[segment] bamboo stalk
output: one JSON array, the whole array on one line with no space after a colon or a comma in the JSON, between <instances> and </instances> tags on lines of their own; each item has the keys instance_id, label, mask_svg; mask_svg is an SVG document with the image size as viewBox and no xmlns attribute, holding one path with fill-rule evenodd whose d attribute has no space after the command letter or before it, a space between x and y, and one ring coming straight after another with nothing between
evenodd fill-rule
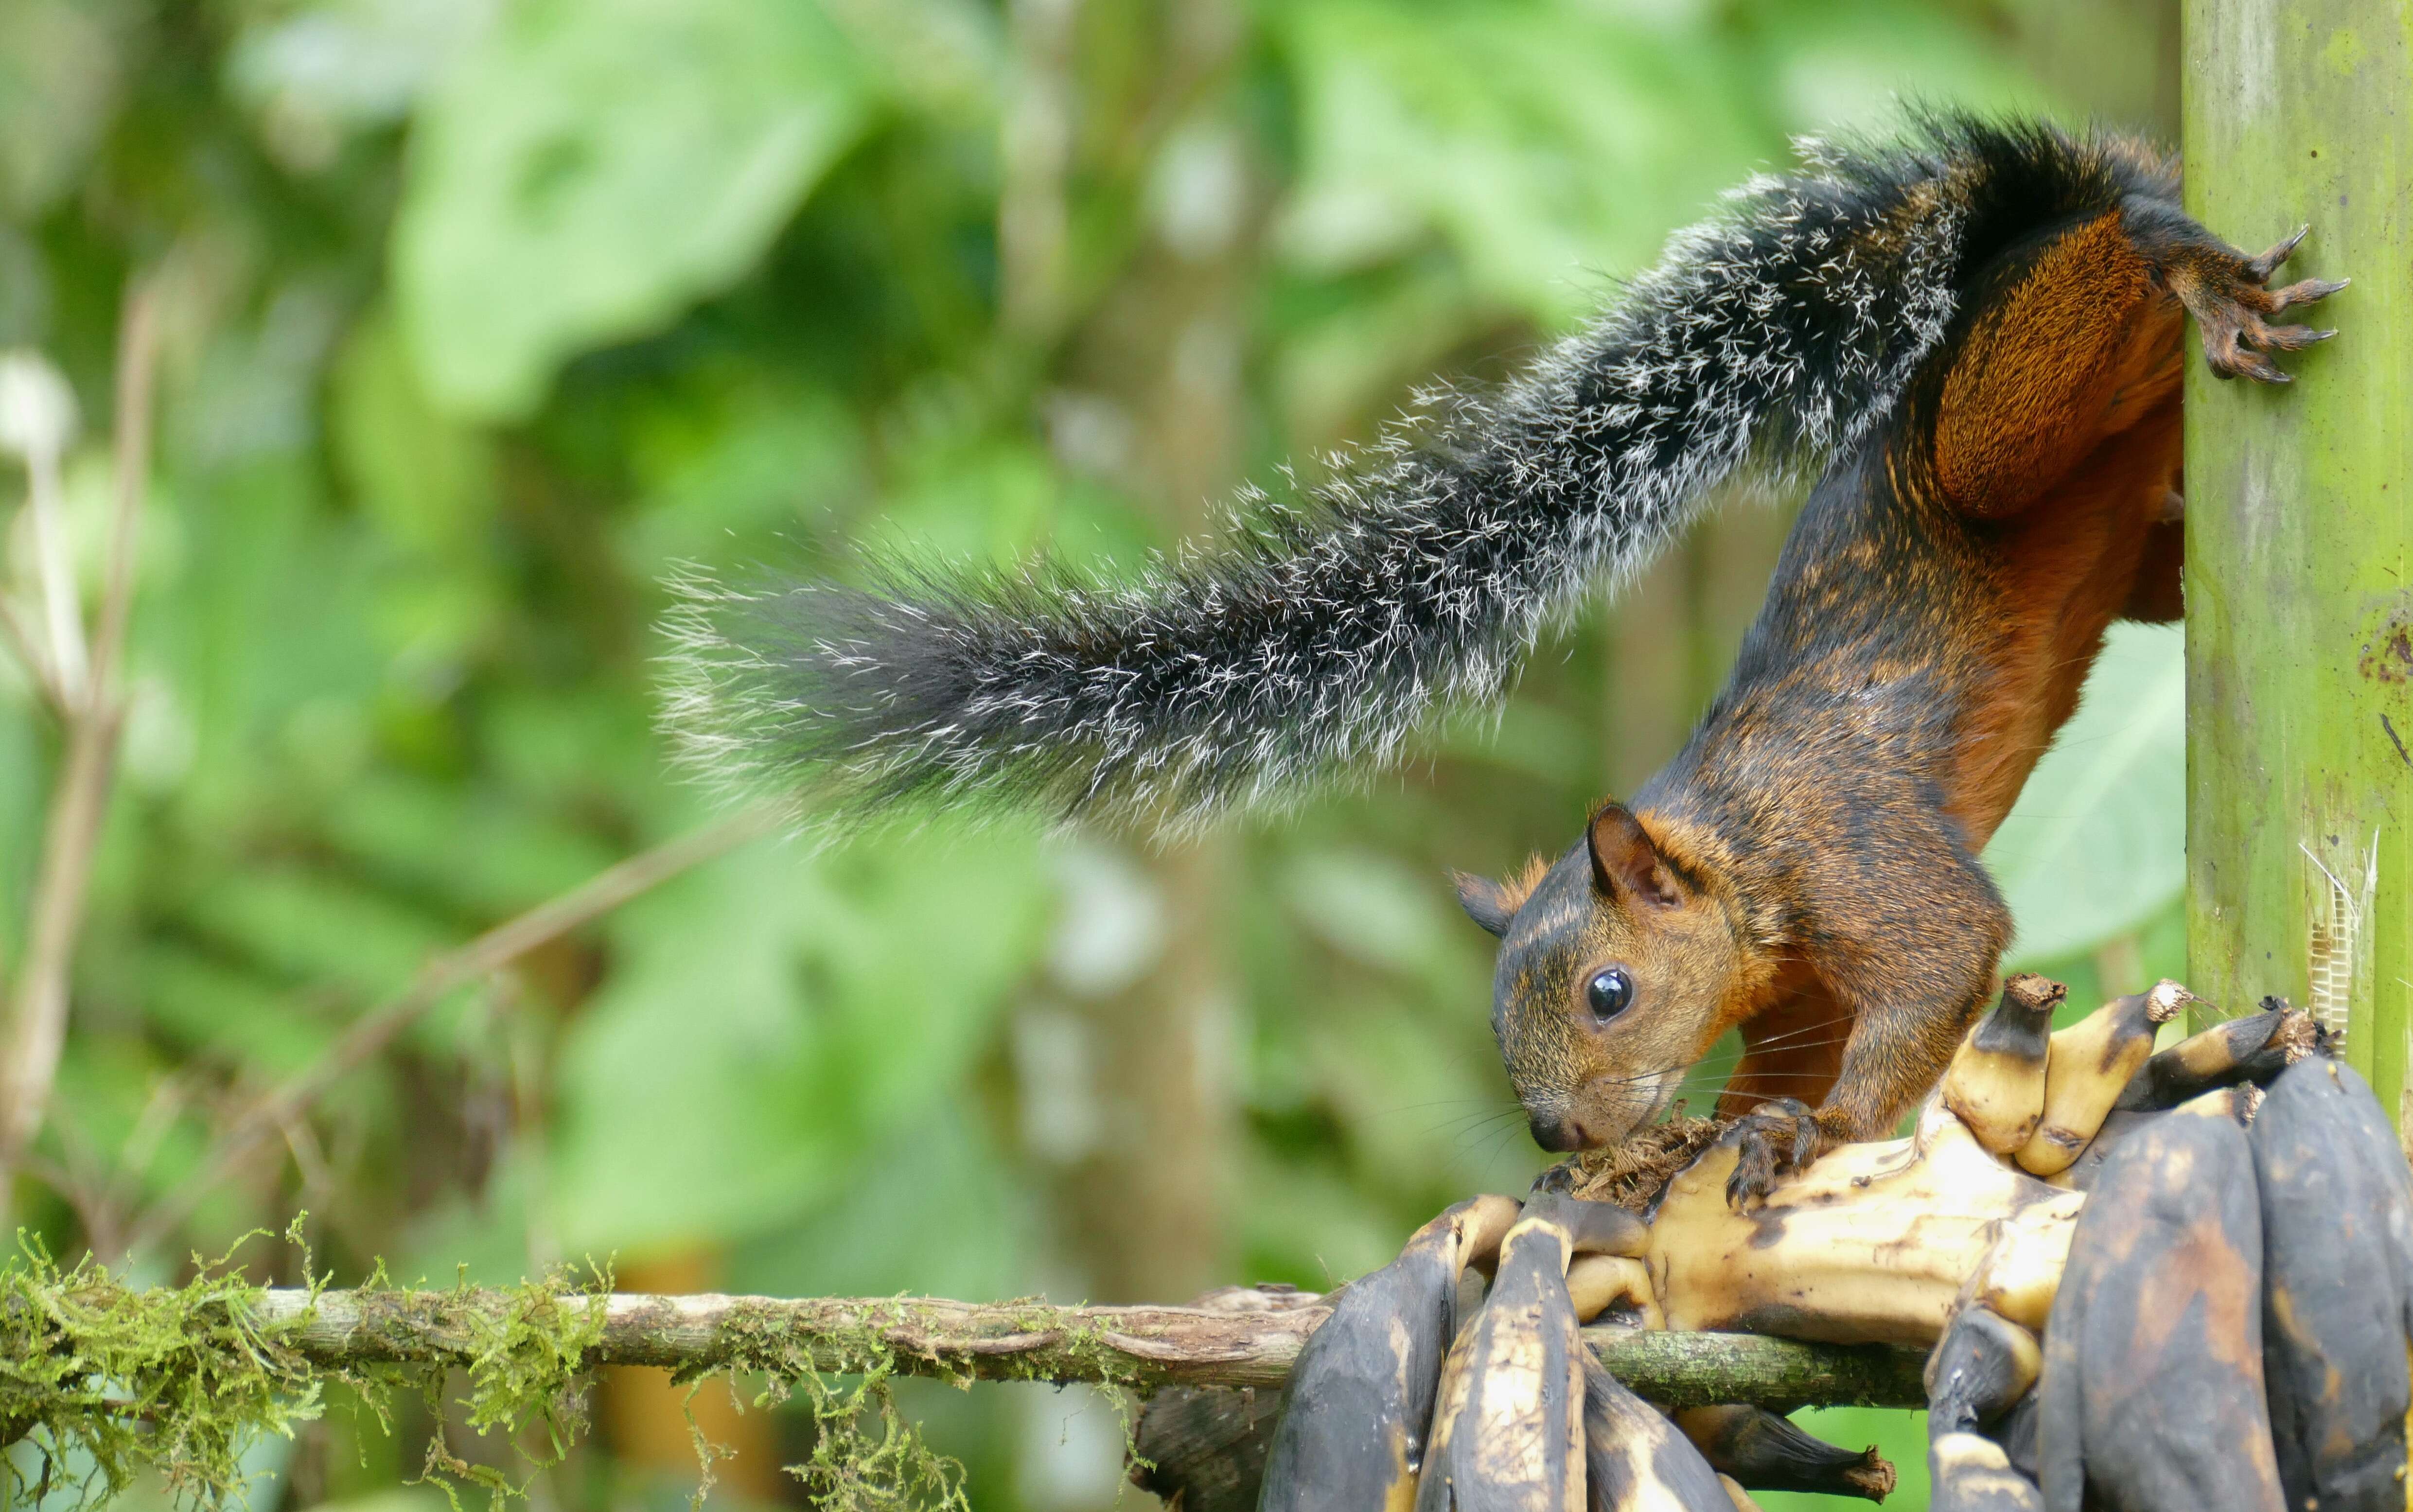
<instances>
[{"instance_id":1,"label":"bamboo stalk","mask_svg":"<svg viewBox=\"0 0 2413 1512\"><path fill-rule=\"evenodd\" d=\"M661 1367L690 1374L730 1368L853 1373L879 1357L899 1373L963 1380L1033 1380L1112 1384L1145 1390L1172 1384L1278 1389L1328 1309L1310 1299L1272 1311L1236 1312L1162 1306L1064 1307L1029 1301L985 1304L920 1297L783 1299L759 1297L614 1294L603 1298L602 1334L582 1363ZM1807 1404L1922 1405L1921 1352L1900 1347L1823 1345L1747 1334L1659 1333L1594 1327L1585 1336L1606 1366L1639 1394L1671 1408L1738 1401L1785 1411ZM268 1290L258 1321L286 1345L321 1367L409 1362L471 1364L478 1343L521 1309L596 1305L585 1293L326 1291Z\"/></svg>"},{"instance_id":2,"label":"bamboo stalk","mask_svg":"<svg viewBox=\"0 0 2413 1512\"><path fill-rule=\"evenodd\" d=\"M2308 222L2311 233L2278 279L2353 277L2353 287L2310 314L2313 323L2340 329L2338 340L2287 358L2291 386L2217 383L2198 361L2187 373L2185 456L2190 983L2209 1000L2243 1007L2265 993L2285 994L2347 1035L2346 1055L2393 1115L2402 1110L2413 1000L2413 435L2404 419L2413 397L2413 260L2406 258L2406 184L2413 171L2413 113L2404 109L2413 67L2413 31L2402 8L2357 0L2187 0L2184 22L2185 192L2188 210L2234 244L2258 250Z\"/></svg>"}]
</instances>

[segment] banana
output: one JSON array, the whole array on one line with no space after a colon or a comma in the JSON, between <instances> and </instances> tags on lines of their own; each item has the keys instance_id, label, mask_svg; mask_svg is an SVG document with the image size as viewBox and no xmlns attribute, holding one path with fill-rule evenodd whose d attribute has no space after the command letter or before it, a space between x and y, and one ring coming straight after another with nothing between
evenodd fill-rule
<instances>
[{"instance_id":1,"label":"banana","mask_svg":"<svg viewBox=\"0 0 2413 1512\"><path fill-rule=\"evenodd\" d=\"M1969 1430L1935 1434L1928 1450L1931 1483L1929 1512L2041 1512L2044 1504L2037 1485L2011 1464L2003 1447Z\"/></svg>"},{"instance_id":2,"label":"banana","mask_svg":"<svg viewBox=\"0 0 2413 1512\"><path fill-rule=\"evenodd\" d=\"M1647 1329L1663 1329L1665 1326L1645 1261L1628 1256L1596 1253L1580 1255L1569 1267L1566 1282L1577 1320L1589 1323L1613 1308L1619 1309L1625 1318Z\"/></svg>"},{"instance_id":3,"label":"banana","mask_svg":"<svg viewBox=\"0 0 2413 1512\"><path fill-rule=\"evenodd\" d=\"M2066 998L2066 986L2033 972L2010 977L1996 1005L1963 1041L1951 1060L1942 1083L1943 1104L1966 1124L1978 1142L1994 1154L2007 1155L2023 1147L2033 1134L2045 1106L2047 1056L2053 1013Z\"/></svg>"},{"instance_id":4,"label":"banana","mask_svg":"<svg viewBox=\"0 0 2413 1512\"><path fill-rule=\"evenodd\" d=\"M1404 1508L1413 1502L1444 1353L1457 1332L1457 1289L1462 1269L1494 1253L1520 1210L1511 1198L1485 1195L1452 1208L1415 1232L1394 1263L1351 1283L1340 1293L1331 1316L1307 1342L1283 1390L1281 1416L1266 1458L1259 1506L1265 1512Z\"/></svg>"},{"instance_id":5,"label":"banana","mask_svg":"<svg viewBox=\"0 0 2413 1512\"><path fill-rule=\"evenodd\" d=\"M1648 1265L1668 1328L1762 1331L1823 1342L1933 1344L1981 1267L1999 1274L1987 1303L2023 1325L2047 1306L2084 1195L2055 1191L1987 1151L1961 1121L1932 1103L1913 1138L1842 1147L1789 1177L1746 1214L1726 1204L1724 1185L1737 1160L1730 1135L1671 1178L1651 1226ZM2011 1264L1987 1265L2004 1240Z\"/></svg>"},{"instance_id":6,"label":"banana","mask_svg":"<svg viewBox=\"0 0 2413 1512\"><path fill-rule=\"evenodd\" d=\"M1989 1436L2003 1448L2012 1468L2032 1482L2037 1479L2039 1473L2037 1429L2041 1393L2032 1388L1995 1423Z\"/></svg>"},{"instance_id":7,"label":"banana","mask_svg":"<svg viewBox=\"0 0 2413 1512\"><path fill-rule=\"evenodd\" d=\"M1538 1194L1503 1241L1494 1282L1479 1313L1451 1347L1443 1367L1430 1438L1414 1505L1421 1512L1583 1512L1586 1494L1586 1362L1590 1360L1565 1280L1568 1263L1577 1253L1641 1249L1646 1234L1641 1220L1615 1206Z\"/></svg>"},{"instance_id":8,"label":"banana","mask_svg":"<svg viewBox=\"0 0 2413 1512\"><path fill-rule=\"evenodd\" d=\"M2019 1164L2038 1177L2050 1177L2066 1168L2079 1157L2132 1077L2152 1056L2155 1029L2173 1018L2191 997L2178 983L2165 979L2145 995L2118 998L2077 1024L2051 1034L2048 1056L2044 1109L2034 1134L2016 1154Z\"/></svg>"},{"instance_id":9,"label":"banana","mask_svg":"<svg viewBox=\"0 0 2413 1512\"><path fill-rule=\"evenodd\" d=\"M1994 1421L2031 1389L2041 1368L2041 1350L2035 1334L1984 1306L1963 1308L1929 1357L1924 1377L1928 1394L1931 1434L1974 1430Z\"/></svg>"},{"instance_id":10,"label":"banana","mask_svg":"<svg viewBox=\"0 0 2413 1512\"><path fill-rule=\"evenodd\" d=\"M1873 1446L1858 1454L1819 1439L1782 1416L1754 1406L1726 1405L1688 1409L1673 1415L1675 1424L1717 1473L1747 1489L1814 1492L1882 1502L1896 1487L1896 1470Z\"/></svg>"},{"instance_id":11,"label":"banana","mask_svg":"<svg viewBox=\"0 0 2413 1512\"><path fill-rule=\"evenodd\" d=\"M1750 1502L1732 1482L1714 1470L1699 1450L1663 1416L1609 1375L1587 1352L1583 1362L1586 1512L1725 1512Z\"/></svg>"},{"instance_id":12,"label":"banana","mask_svg":"<svg viewBox=\"0 0 2413 1512\"><path fill-rule=\"evenodd\" d=\"M1718 1477L1718 1483L1727 1497L1732 1512L1761 1512L1757 1503L1751 1497L1745 1488L1731 1476L1721 1474Z\"/></svg>"},{"instance_id":13,"label":"banana","mask_svg":"<svg viewBox=\"0 0 2413 1512\"><path fill-rule=\"evenodd\" d=\"M2383 1114L2353 1070L2318 1055L2285 1070L2272 1083L2250 1135L2259 1184L2267 1273L2263 1297L2263 1359L2280 1475L2290 1508L2340 1512L2406 1506L2406 1415L2413 1401L2406 1349L2413 1311L2413 1177Z\"/></svg>"},{"instance_id":14,"label":"banana","mask_svg":"<svg viewBox=\"0 0 2413 1512\"><path fill-rule=\"evenodd\" d=\"M2131 1134L2104 1160L2082 1212L2045 1332L2037 1427L2041 1492L2049 1512L2079 1512L2082 1505L2155 1512L2280 1512L2283 1504L2264 1394L2260 1296L2263 1229L2248 1137L2230 1117L2168 1114Z\"/></svg>"},{"instance_id":15,"label":"banana","mask_svg":"<svg viewBox=\"0 0 2413 1512\"><path fill-rule=\"evenodd\" d=\"M2316 1042L2316 1025L2308 1014L2294 1009L2273 1009L2213 1026L2151 1057L2112 1104L2120 1111L2166 1109L2212 1089L2244 1081L2263 1083L2312 1051Z\"/></svg>"}]
</instances>

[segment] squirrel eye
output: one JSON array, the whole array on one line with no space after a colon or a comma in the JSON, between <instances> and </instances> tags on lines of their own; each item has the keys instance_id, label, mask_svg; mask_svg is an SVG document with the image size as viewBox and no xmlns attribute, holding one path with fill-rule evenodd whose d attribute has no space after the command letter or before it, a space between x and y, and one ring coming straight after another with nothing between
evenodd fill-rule
<instances>
[{"instance_id":1,"label":"squirrel eye","mask_svg":"<svg viewBox=\"0 0 2413 1512\"><path fill-rule=\"evenodd\" d=\"M1610 967L1594 973L1587 985L1586 995L1589 1007L1596 1020L1606 1022L1622 1012L1631 1002L1634 993L1634 985L1630 976L1623 968Z\"/></svg>"}]
</instances>

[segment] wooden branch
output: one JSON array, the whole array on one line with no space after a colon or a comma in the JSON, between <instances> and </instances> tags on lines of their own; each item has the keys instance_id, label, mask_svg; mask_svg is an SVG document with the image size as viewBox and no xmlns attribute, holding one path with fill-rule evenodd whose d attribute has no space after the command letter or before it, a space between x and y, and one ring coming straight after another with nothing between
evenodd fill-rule
<instances>
[{"instance_id":1,"label":"wooden branch","mask_svg":"<svg viewBox=\"0 0 2413 1512\"><path fill-rule=\"evenodd\" d=\"M337 1080L381 1051L414 1020L455 989L499 971L526 953L591 922L652 888L777 826L776 810L756 808L694 830L616 864L577 886L426 962L411 982L364 1013L320 1056L237 1116L205 1150L194 1175L182 1181L130 1223L125 1247L138 1253L164 1239L215 1188L237 1172L263 1141L281 1136Z\"/></svg>"},{"instance_id":2,"label":"wooden branch","mask_svg":"<svg viewBox=\"0 0 2413 1512\"><path fill-rule=\"evenodd\" d=\"M1328 1309L1307 1298L1277 1311L1237 1312L1160 1306L1062 1307L1037 1302L985 1304L926 1298L864 1299L614 1294L606 1299L602 1335L584 1363L656 1366L693 1374L728 1367L847 1373L884 1356L898 1373L968 1379L1102 1383L1147 1389L1171 1384L1278 1389ZM1740 1401L1784 1412L1806 1404L1924 1405L1921 1351L1896 1347L1821 1345L1746 1334L1672 1334L1594 1327L1585 1335L1604 1363L1639 1394L1670 1408ZM473 1343L519 1308L593 1306L581 1293L532 1299L525 1291L324 1292L314 1304L305 1291L266 1292L260 1322L312 1362L331 1366L379 1363L469 1363Z\"/></svg>"}]
</instances>

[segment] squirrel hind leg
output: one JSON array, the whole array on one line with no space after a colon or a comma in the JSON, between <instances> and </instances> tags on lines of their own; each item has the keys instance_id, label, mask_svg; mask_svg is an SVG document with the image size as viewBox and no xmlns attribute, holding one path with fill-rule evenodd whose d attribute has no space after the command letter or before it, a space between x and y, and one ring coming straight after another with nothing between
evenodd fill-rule
<instances>
[{"instance_id":1,"label":"squirrel hind leg","mask_svg":"<svg viewBox=\"0 0 2413 1512\"><path fill-rule=\"evenodd\" d=\"M2154 264L2158 277L2196 320L2202 334L2206 362L2221 378L2243 377L2264 384L2292 381L2268 354L2301 350L2337 334L2335 331L2297 323L2277 324L2272 319L2286 311L2316 304L2346 288L2350 280L2309 278L2272 289L2269 281L2308 233L2307 225L2257 255L2247 256L2191 220L2167 211L2140 217L2137 242Z\"/></svg>"}]
</instances>

